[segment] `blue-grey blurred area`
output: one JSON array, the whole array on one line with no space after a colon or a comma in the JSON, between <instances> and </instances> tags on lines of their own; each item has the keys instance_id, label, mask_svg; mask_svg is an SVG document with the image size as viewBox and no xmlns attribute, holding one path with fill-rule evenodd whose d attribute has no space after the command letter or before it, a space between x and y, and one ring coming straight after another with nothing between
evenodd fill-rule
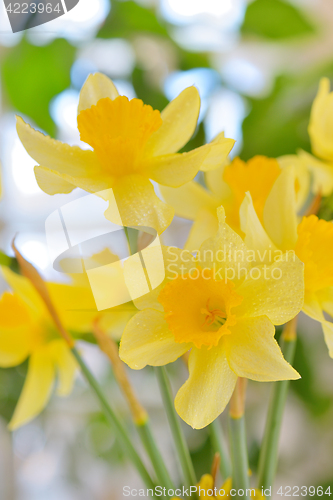
<instances>
[{"instance_id":1,"label":"blue-grey blurred area","mask_svg":"<svg viewBox=\"0 0 333 500\"><path fill-rule=\"evenodd\" d=\"M19 115L36 128L61 141L82 146L76 126L76 114L80 88L90 73L100 71L114 80L120 94L138 98L160 110L187 86L196 84L201 96L201 109L197 130L187 148L195 148L212 139L221 131L237 141L231 156L239 155L245 160L257 154L276 156L295 153L299 148L311 151L307 129L311 105L321 76L333 77L333 0L123 0L82 0L75 2L65 1L69 12L45 24L12 34L5 4L0 0L0 152L1 166L0 249L11 255L11 241L16 234L19 249L48 279L63 280L63 275L53 269L47 249L44 223L54 210L86 194L78 189L67 195L48 196L39 189L34 176L34 163L20 143L15 128L15 114ZM142 484L100 411L99 406L79 374L72 395L65 399L54 396L45 411L31 423L12 433L6 429L23 384L27 366L23 364L16 368L0 369L0 500L106 500L121 499L123 485L137 487ZM333 361L329 359L320 328L317 324L302 317L295 366L302 375L302 381L292 384L282 428L279 465L276 486L330 486L333 494ZM175 482L179 480L179 469L153 371L149 369L129 374L141 401L150 413L154 431ZM247 400L247 429L251 471L255 477L268 400L270 385L250 382ZM132 438L136 440L125 403L115 383L108 361L95 345L86 342L81 345L82 353L119 414L129 426ZM184 425L198 476L210 471L213 454L206 430L195 431ZM190 222L176 217L164 236L164 243L183 246L189 232ZM170 368L175 392L186 377L185 368L180 361ZM333 216L333 200L328 200L327 211ZM221 421L227 432L226 415L222 415ZM8 286L1 280L0 287L3 291Z\"/></svg>"}]
</instances>

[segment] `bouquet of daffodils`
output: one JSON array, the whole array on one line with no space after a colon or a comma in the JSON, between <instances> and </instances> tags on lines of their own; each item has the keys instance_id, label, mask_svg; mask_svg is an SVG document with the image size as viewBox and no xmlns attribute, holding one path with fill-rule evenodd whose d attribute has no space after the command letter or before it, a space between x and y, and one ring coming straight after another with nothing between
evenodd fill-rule
<instances>
[{"instance_id":1,"label":"bouquet of daffodils","mask_svg":"<svg viewBox=\"0 0 333 500\"><path fill-rule=\"evenodd\" d=\"M177 498L270 497L277 465L279 435L289 382L303 376L292 367L297 337L297 318L300 311L321 323L329 354L333 358L333 325L324 313L333 316L333 224L316 217L323 198L333 192L333 100L328 79L322 79L311 113L309 131L314 156L302 151L278 159L256 156L245 163L240 158L228 159L235 141L221 133L210 143L186 153L178 153L194 134L200 108L200 95L195 87L188 87L161 112L139 100L120 96L113 82L100 73L89 76L81 90L77 121L81 140L88 146L84 149L62 143L34 130L18 116L17 131L22 144L36 162L35 175L39 186L46 194L69 193L77 187L109 203L103 217L110 223L123 227L129 244L130 257L121 262L108 249L91 257L85 273L70 273L71 284L46 282L12 243L15 255L1 271L11 290L3 294L0 301L0 367L12 367L29 358L28 371L23 389L9 426L13 431L34 418L47 406L56 377L58 394L63 397L71 392L76 370L81 370L117 435L127 456L142 478L142 492L153 497ZM176 484L171 478L157 440L151 430L149 416L130 384L126 365L135 371L154 366L180 466L180 476ZM76 346L78 340L86 338L93 333L95 341L111 362L115 377L124 395L147 456L144 460L132 442L127 430L88 367ZM260 454L257 484L253 484L249 471L244 418L247 379L262 382L274 382ZM207 474L200 479L196 477L180 419L195 429L208 427L215 455L213 464L207 464ZM184 249L163 245L163 233L170 225L175 214L193 221ZM174 397L165 367L179 358L183 359L189 374ZM229 411L230 421L228 448L218 418L223 411ZM283 325L279 344L275 338L276 325ZM120 344L109 332L121 331ZM217 485L218 469L224 482Z\"/></svg>"}]
</instances>

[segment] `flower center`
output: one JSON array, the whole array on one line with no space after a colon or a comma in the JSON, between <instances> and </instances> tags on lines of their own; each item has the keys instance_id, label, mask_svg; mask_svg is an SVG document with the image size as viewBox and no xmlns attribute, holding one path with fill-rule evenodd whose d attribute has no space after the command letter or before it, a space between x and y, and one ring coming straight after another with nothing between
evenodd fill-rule
<instances>
[{"instance_id":1,"label":"flower center","mask_svg":"<svg viewBox=\"0 0 333 500\"><path fill-rule=\"evenodd\" d=\"M227 212L228 223L234 227L239 229L239 209L247 191L250 192L253 202L254 207L259 218L262 221L264 206L267 198L272 188L274 183L281 172L278 160L261 156L255 156L246 163L239 158L235 158L230 165L225 168L223 176L224 181L228 184L231 189L233 196L233 200Z\"/></svg>"},{"instance_id":2,"label":"flower center","mask_svg":"<svg viewBox=\"0 0 333 500\"><path fill-rule=\"evenodd\" d=\"M207 326L215 326L218 328L224 325L227 317L225 312L220 309L209 309L210 298L208 298L206 305L206 307L201 309L201 313L206 316L202 326L204 327Z\"/></svg>"},{"instance_id":3,"label":"flower center","mask_svg":"<svg viewBox=\"0 0 333 500\"><path fill-rule=\"evenodd\" d=\"M324 220L319 220L317 216L312 215L308 217L304 217L298 228L298 238L295 249L295 253L304 264L304 269L305 289L314 292L333 285L333 262L332 258L333 238L333 224Z\"/></svg>"},{"instance_id":4,"label":"flower center","mask_svg":"<svg viewBox=\"0 0 333 500\"><path fill-rule=\"evenodd\" d=\"M151 135L161 126L162 120L159 112L148 105L144 105L142 101L138 99L129 100L124 96L120 96L115 99L105 98L100 100L90 108L80 112L78 116L78 126L81 140L92 146L102 165L112 176L121 176L140 172L146 144Z\"/></svg>"},{"instance_id":5,"label":"flower center","mask_svg":"<svg viewBox=\"0 0 333 500\"><path fill-rule=\"evenodd\" d=\"M193 343L198 349L204 345L209 347L217 346L222 336L231 333L229 327L236 323L236 317L232 312L232 308L242 303L242 297L235 292L233 283L228 281L214 279L213 270L197 268L200 272L194 280L191 274L179 276L164 287L160 293L158 300L163 306L166 320L170 330L173 334L176 342L182 343L186 342Z\"/></svg>"}]
</instances>

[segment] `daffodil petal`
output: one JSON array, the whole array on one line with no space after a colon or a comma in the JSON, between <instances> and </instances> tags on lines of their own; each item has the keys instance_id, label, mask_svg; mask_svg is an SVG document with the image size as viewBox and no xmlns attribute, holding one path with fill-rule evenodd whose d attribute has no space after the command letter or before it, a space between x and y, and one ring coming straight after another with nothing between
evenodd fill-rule
<instances>
[{"instance_id":1,"label":"daffodil petal","mask_svg":"<svg viewBox=\"0 0 333 500\"><path fill-rule=\"evenodd\" d=\"M147 309L138 313L130 320L125 329L122 337L119 352L121 359L133 369L143 369L146 365L157 366L161 366L173 362L190 349L191 345L186 343L176 343L173 335L168 328L162 312L151 309Z\"/></svg>"},{"instance_id":2,"label":"daffodil petal","mask_svg":"<svg viewBox=\"0 0 333 500\"><path fill-rule=\"evenodd\" d=\"M226 223L225 211L223 207L219 207L217 211L219 223L219 228L216 236L205 241L200 248L198 256L198 262L202 268L210 268L214 269L217 279L232 279L235 283L241 281L250 267L250 264L247 259L247 254L248 250L241 237L230 228Z\"/></svg>"},{"instance_id":3,"label":"daffodil petal","mask_svg":"<svg viewBox=\"0 0 333 500\"><path fill-rule=\"evenodd\" d=\"M304 264L293 254L289 254L285 258L290 260L276 262L270 266L260 267L256 267L251 278L251 271L247 278L237 289L237 293L243 297L243 302L234 310L237 317L255 317L265 315L270 319L273 324L278 325L283 324L296 316L303 306L304 296L304 278L303 274Z\"/></svg>"},{"instance_id":4,"label":"daffodil petal","mask_svg":"<svg viewBox=\"0 0 333 500\"><path fill-rule=\"evenodd\" d=\"M331 194L333 190L333 164L331 161L330 163L319 160L308 153L302 150L300 150L298 154L305 164L307 168L311 173L313 178L313 182L312 189L315 194L320 193L324 196L327 196Z\"/></svg>"},{"instance_id":5,"label":"daffodil petal","mask_svg":"<svg viewBox=\"0 0 333 500\"><path fill-rule=\"evenodd\" d=\"M58 381L57 394L60 396L66 396L71 393L73 387L75 372L77 368L77 364L74 358L65 342L61 339L50 342L48 347L50 355L52 356L53 362L57 370L58 374Z\"/></svg>"},{"instance_id":6,"label":"daffodil petal","mask_svg":"<svg viewBox=\"0 0 333 500\"><path fill-rule=\"evenodd\" d=\"M224 133L220 133L210 144L211 148L201 167L201 171L207 172L215 169L224 163L233 147L235 143L235 140L224 137Z\"/></svg>"},{"instance_id":7,"label":"daffodil petal","mask_svg":"<svg viewBox=\"0 0 333 500\"><path fill-rule=\"evenodd\" d=\"M101 171L101 167L94 152L89 150L83 150L76 146L70 146L59 141L52 139L38 131L34 130L31 126L25 123L22 118L17 117L17 132L22 143L29 155L40 165L58 173L68 175L72 177L84 177L88 175L98 175Z\"/></svg>"},{"instance_id":8,"label":"daffodil petal","mask_svg":"<svg viewBox=\"0 0 333 500\"><path fill-rule=\"evenodd\" d=\"M184 248L192 252L199 250L204 241L214 236L218 229L218 221L216 215L210 211L203 209L198 214L193 224Z\"/></svg>"},{"instance_id":9,"label":"daffodil petal","mask_svg":"<svg viewBox=\"0 0 333 500\"><path fill-rule=\"evenodd\" d=\"M230 367L239 377L243 377L258 381L294 380L300 378L299 374L292 367L284 358L280 348L274 337L275 333L275 328L269 319L265 316L253 318L245 318L237 322L235 326L230 327L231 334L225 337L226 353Z\"/></svg>"},{"instance_id":10,"label":"daffodil petal","mask_svg":"<svg viewBox=\"0 0 333 500\"><path fill-rule=\"evenodd\" d=\"M180 417L189 425L196 429L200 429L208 425L222 413L229 401L235 387L237 376L230 368L226 356L223 342L220 342L219 346L210 349L203 347L200 349L192 348L189 358L189 377L185 384L179 389L175 399L175 408Z\"/></svg>"},{"instance_id":11,"label":"daffodil petal","mask_svg":"<svg viewBox=\"0 0 333 500\"><path fill-rule=\"evenodd\" d=\"M329 351L329 355L332 359L333 357L333 324L329 322L323 322L322 325L324 336L325 342Z\"/></svg>"},{"instance_id":12,"label":"daffodil petal","mask_svg":"<svg viewBox=\"0 0 333 500\"><path fill-rule=\"evenodd\" d=\"M176 215L187 219L194 220L202 209L210 210L216 213L217 207L221 204L218 198L217 198L195 181L191 181L178 188L167 187L165 186L160 186L160 191L165 202L172 206L175 210Z\"/></svg>"},{"instance_id":13,"label":"daffodil petal","mask_svg":"<svg viewBox=\"0 0 333 500\"><path fill-rule=\"evenodd\" d=\"M324 335L325 342L328 348L330 357L333 358L333 324L325 319L325 317L323 313L323 309L329 313L332 317L333 310L333 306L331 301L333 293L332 286L326 289L316 293L306 292L305 297L303 308L303 312L310 317L315 320L321 323Z\"/></svg>"},{"instance_id":14,"label":"daffodil petal","mask_svg":"<svg viewBox=\"0 0 333 500\"><path fill-rule=\"evenodd\" d=\"M301 210L308 198L310 190L311 182L311 177L310 172L307 166L307 163L300 152L298 155L285 155L281 157L277 158L279 164L281 168L284 168L292 166L294 168L297 185L296 194L297 210Z\"/></svg>"},{"instance_id":15,"label":"daffodil petal","mask_svg":"<svg viewBox=\"0 0 333 500\"><path fill-rule=\"evenodd\" d=\"M270 193L267 198L263 214L264 226L269 236L276 246L283 250L294 248L297 240L297 223L296 206L295 183L295 177L293 167L286 167L281 172L273 186Z\"/></svg>"},{"instance_id":16,"label":"daffodil petal","mask_svg":"<svg viewBox=\"0 0 333 500\"><path fill-rule=\"evenodd\" d=\"M261 262L269 262L269 250L274 251L276 247L266 233L258 217L253 205L252 198L249 192L247 192L240 208L240 223L241 229L245 234L244 241L248 248L255 251L255 258Z\"/></svg>"},{"instance_id":17,"label":"daffodil petal","mask_svg":"<svg viewBox=\"0 0 333 500\"><path fill-rule=\"evenodd\" d=\"M55 376L55 369L47 347L43 347L33 353L30 358L29 362L28 373L19 400L15 409L14 414L9 424L9 428L12 430L16 429L36 417L46 406L51 394Z\"/></svg>"},{"instance_id":18,"label":"daffodil petal","mask_svg":"<svg viewBox=\"0 0 333 500\"><path fill-rule=\"evenodd\" d=\"M161 126L151 137L147 144L146 148L147 154L154 156L158 156L175 153L181 149L189 140L192 136L195 130L200 109L200 98L198 90L193 85L182 91L174 100L170 102L166 108L162 111L161 116L163 122Z\"/></svg>"},{"instance_id":19,"label":"daffodil petal","mask_svg":"<svg viewBox=\"0 0 333 500\"><path fill-rule=\"evenodd\" d=\"M40 317L47 312L44 304L42 300L32 284L27 278L12 271L7 267L1 267L2 273L6 281L11 288L27 305L29 308L29 313L35 317Z\"/></svg>"},{"instance_id":20,"label":"daffodil petal","mask_svg":"<svg viewBox=\"0 0 333 500\"><path fill-rule=\"evenodd\" d=\"M208 155L212 147L209 143L203 146L189 152L180 154L172 154L164 156L159 156L148 165L147 175L153 180L162 185L177 188L192 180L201 168L205 159Z\"/></svg>"},{"instance_id":21,"label":"daffodil petal","mask_svg":"<svg viewBox=\"0 0 333 500\"><path fill-rule=\"evenodd\" d=\"M5 292L0 299L0 367L6 367L15 366L23 362L28 356L32 347L32 338L31 333L33 333L35 325L31 321L25 303L15 294Z\"/></svg>"},{"instance_id":22,"label":"daffodil petal","mask_svg":"<svg viewBox=\"0 0 333 500\"><path fill-rule=\"evenodd\" d=\"M119 96L119 94L116 88L111 79L101 73L95 73L89 75L81 89L80 94L78 108L78 114L82 111L89 108L94 105L96 105L99 100L105 98L109 98L113 100Z\"/></svg>"},{"instance_id":23,"label":"daffodil petal","mask_svg":"<svg viewBox=\"0 0 333 500\"><path fill-rule=\"evenodd\" d=\"M96 305L90 286L78 286L56 283L47 283L47 287L52 301L62 321L66 328L78 332L91 332L91 324L96 315Z\"/></svg>"},{"instance_id":24,"label":"daffodil petal","mask_svg":"<svg viewBox=\"0 0 333 500\"><path fill-rule=\"evenodd\" d=\"M221 166L213 170L207 171L205 174L205 178L206 184L208 188L211 192L213 194L220 200L220 204L224 205L225 201L227 201L232 197L232 193L230 188L228 184L223 180L223 176L225 168L231 162L227 159Z\"/></svg>"},{"instance_id":25,"label":"daffodil petal","mask_svg":"<svg viewBox=\"0 0 333 500\"><path fill-rule=\"evenodd\" d=\"M37 183L41 190L50 195L59 194L67 194L73 191L77 187L70 183L62 177L59 173L40 166L35 166L34 170Z\"/></svg>"},{"instance_id":26,"label":"daffodil petal","mask_svg":"<svg viewBox=\"0 0 333 500\"><path fill-rule=\"evenodd\" d=\"M124 226L144 226L151 227L162 233L170 224L172 220L174 212L173 208L167 205L160 200L155 193L153 186L146 178L139 175L129 175L122 178L118 179L113 188L114 194L122 221ZM113 206L104 213L106 218L113 221L114 215Z\"/></svg>"}]
</instances>

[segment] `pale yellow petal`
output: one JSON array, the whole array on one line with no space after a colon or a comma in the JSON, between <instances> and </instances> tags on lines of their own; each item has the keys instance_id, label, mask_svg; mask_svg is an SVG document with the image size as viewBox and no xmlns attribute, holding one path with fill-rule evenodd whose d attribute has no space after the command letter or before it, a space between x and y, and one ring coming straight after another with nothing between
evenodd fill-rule
<instances>
[{"instance_id":1,"label":"pale yellow petal","mask_svg":"<svg viewBox=\"0 0 333 500\"><path fill-rule=\"evenodd\" d=\"M303 160L307 168L312 175L313 184L312 185L312 191L316 194L320 193L324 196L328 196L332 193L333 189L333 162L330 163L319 160L310 154L300 149L299 154L300 158Z\"/></svg>"},{"instance_id":2,"label":"pale yellow petal","mask_svg":"<svg viewBox=\"0 0 333 500\"><path fill-rule=\"evenodd\" d=\"M163 122L161 127L153 134L147 144L146 150L147 154L154 156L158 156L175 153L181 149L189 140L192 136L195 130L200 109L200 98L198 90L193 85L182 91L177 98L170 102L166 108L162 111L161 116Z\"/></svg>"},{"instance_id":3,"label":"pale yellow petal","mask_svg":"<svg viewBox=\"0 0 333 500\"><path fill-rule=\"evenodd\" d=\"M64 180L63 176L57 172L40 166L35 166L34 171L37 183L41 190L50 195L59 194L67 194L73 191L77 187L66 180Z\"/></svg>"},{"instance_id":4,"label":"pale yellow petal","mask_svg":"<svg viewBox=\"0 0 333 500\"><path fill-rule=\"evenodd\" d=\"M213 195L197 182L191 181L178 188L173 188L164 186L160 186L160 191L165 202L172 206L175 210L176 215L187 219L194 220L202 209L210 210L215 213L217 208L221 204L219 199Z\"/></svg>"},{"instance_id":5,"label":"pale yellow petal","mask_svg":"<svg viewBox=\"0 0 333 500\"><path fill-rule=\"evenodd\" d=\"M56 283L47 283L47 287L52 301L58 313L65 328L78 332L87 332L91 331L91 324L97 313L96 304L90 286L78 286Z\"/></svg>"},{"instance_id":6,"label":"pale yellow petal","mask_svg":"<svg viewBox=\"0 0 333 500\"><path fill-rule=\"evenodd\" d=\"M237 293L243 297L243 302L234 311L238 317L253 317L265 315L276 325L283 324L296 316L300 311L303 305L304 297L304 264L293 254L291 253L284 257L289 260L275 262L269 266L259 266L250 271L246 279L237 289Z\"/></svg>"},{"instance_id":7,"label":"pale yellow petal","mask_svg":"<svg viewBox=\"0 0 333 500\"><path fill-rule=\"evenodd\" d=\"M217 211L219 223L219 227L217 235L205 241L201 247L198 256L198 263L203 268L215 269L215 279L230 279L236 282L241 281L246 275L247 271L250 267L247 257L248 253L248 249L240 236L231 229L226 223L225 212L222 206Z\"/></svg>"},{"instance_id":8,"label":"pale yellow petal","mask_svg":"<svg viewBox=\"0 0 333 500\"><path fill-rule=\"evenodd\" d=\"M122 221L124 226L145 226L154 228L160 234L169 226L173 218L174 212L173 208L167 205L160 200L155 193L153 186L146 178L139 175L128 175L118 180L113 188L114 194ZM114 216L112 207L105 212L105 217L111 221Z\"/></svg>"},{"instance_id":9,"label":"pale yellow petal","mask_svg":"<svg viewBox=\"0 0 333 500\"><path fill-rule=\"evenodd\" d=\"M55 370L54 365L47 347L43 347L33 353L30 358L29 362L28 373L19 400L15 409L14 414L9 424L9 428L13 430L25 424L34 418L44 409L48 402L51 394L55 376Z\"/></svg>"},{"instance_id":10,"label":"pale yellow petal","mask_svg":"<svg viewBox=\"0 0 333 500\"><path fill-rule=\"evenodd\" d=\"M226 356L223 342L220 342L219 346L210 349L203 347L200 349L192 348L189 359L189 377L185 384L179 389L175 399L175 406L176 410L182 419L189 425L196 429L200 429L208 425L218 417L222 413L229 401L233 392L236 382L237 376L230 368Z\"/></svg>"},{"instance_id":11,"label":"pale yellow petal","mask_svg":"<svg viewBox=\"0 0 333 500\"><path fill-rule=\"evenodd\" d=\"M48 347L49 352L55 366L57 370L58 377L58 381L57 394L60 396L66 396L70 394L72 390L74 381L75 373L77 369L77 364L74 357L71 353L69 349L64 340L60 339L51 342Z\"/></svg>"},{"instance_id":12,"label":"pale yellow petal","mask_svg":"<svg viewBox=\"0 0 333 500\"><path fill-rule=\"evenodd\" d=\"M125 329L122 337L119 352L121 359L133 369L139 369L143 368L147 365L156 366L161 366L173 362L190 349L190 344L184 343L176 343L173 335L170 331L164 318L164 313L152 309L148 309L138 313L130 320Z\"/></svg>"},{"instance_id":13,"label":"pale yellow petal","mask_svg":"<svg viewBox=\"0 0 333 500\"><path fill-rule=\"evenodd\" d=\"M328 78L321 78L317 95L314 100L311 111L308 129L311 142L312 149L315 155L326 160L333 161L333 148L332 144L333 130L333 121L332 117L333 103L333 94L330 90L330 82Z\"/></svg>"},{"instance_id":14,"label":"pale yellow petal","mask_svg":"<svg viewBox=\"0 0 333 500\"><path fill-rule=\"evenodd\" d=\"M332 359L333 357L333 324L329 322L323 322L322 325L324 336L325 342L329 351L329 355Z\"/></svg>"},{"instance_id":15,"label":"pale yellow petal","mask_svg":"<svg viewBox=\"0 0 333 500\"><path fill-rule=\"evenodd\" d=\"M147 176L151 179L162 185L177 188L190 181L194 178L203 165L204 161L209 154L212 148L211 144L207 144L189 152L180 154L172 154L164 156L160 156L150 162L147 168Z\"/></svg>"},{"instance_id":16,"label":"pale yellow petal","mask_svg":"<svg viewBox=\"0 0 333 500\"><path fill-rule=\"evenodd\" d=\"M269 255L270 256L269 250L274 251L276 248L264 229L258 217L253 205L251 194L247 192L240 208L240 222L241 230L245 233L244 241L248 248L254 251L254 256L257 262L262 263L270 263Z\"/></svg>"},{"instance_id":17,"label":"pale yellow petal","mask_svg":"<svg viewBox=\"0 0 333 500\"><path fill-rule=\"evenodd\" d=\"M300 153L297 155L285 155L277 159L281 168L284 168L292 166L294 169L296 181L296 200L297 210L301 210L308 198L310 192L311 184L311 175L306 163L302 157Z\"/></svg>"},{"instance_id":18,"label":"pale yellow petal","mask_svg":"<svg viewBox=\"0 0 333 500\"><path fill-rule=\"evenodd\" d=\"M295 176L293 167L285 167L278 177L266 201L263 214L264 226L267 233L277 247L283 250L288 250L294 248L297 240L297 223L296 206L295 183Z\"/></svg>"},{"instance_id":19,"label":"pale yellow petal","mask_svg":"<svg viewBox=\"0 0 333 500\"><path fill-rule=\"evenodd\" d=\"M332 316L333 311L332 298L333 293L332 288L328 288L327 290L322 290L318 293L306 292L304 301L303 312L313 319L320 322L323 328L324 338L329 351L329 355L333 358L333 324L325 319L323 312L323 308L327 312Z\"/></svg>"},{"instance_id":20,"label":"pale yellow petal","mask_svg":"<svg viewBox=\"0 0 333 500\"><path fill-rule=\"evenodd\" d=\"M223 180L223 176L224 172L226 166L230 164L230 161L227 159L221 166L213 170L211 170L205 173L205 181L208 188L211 192L213 194L220 200L220 204L224 204L225 201L229 201L232 196L232 192L228 184Z\"/></svg>"},{"instance_id":21,"label":"pale yellow petal","mask_svg":"<svg viewBox=\"0 0 333 500\"><path fill-rule=\"evenodd\" d=\"M264 382L283 380L294 380L300 378L299 374L292 367L284 358L280 348L274 337L275 333L275 328L269 319L265 316L243 319L237 321L236 325L230 328L232 334L225 336L226 354L230 367L238 376Z\"/></svg>"},{"instance_id":22,"label":"pale yellow petal","mask_svg":"<svg viewBox=\"0 0 333 500\"><path fill-rule=\"evenodd\" d=\"M207 210L203 209L198 213L190 231L189 236L187 240L184 248L192 252L198 251L203 243L208 239L212 237L217 233L218 227L218 221L216 216L214 212Z\"/></svg>"},{"instance_id":23,"label":"pale yellow petal","mask_svg":"<svg viewBox=\"0 0 333 500\"><path fill-rule=\"evenodd\" d=\"M235 143L235 140L224 137L224 133L222 132L210 143L211 147L210 151L203 163L200 170L206 172L217 169L219 167L225 162L227 158Z\"/></svg>"},{"instance_id":24,"label":"pale yellow petal","mask_svg":"<svg viewBox=\"0 0 333 500\"><path fill-rule=\"evenodd\" d=\"M90 181L94 189L96 190L96 177L98 182L97 186L104 185L105 181L98 159L94 152L89 150L83 150L76 146L70 146L59 141L53 139L35 130L27 124L19 117L17 117L17 130L20 140L30 156L41 166L50 170L55 175L57 172L65 181L81 188L78 181L85 182L87 178L91 177ZM77 183L74 179L78 179Z\"/></svg>"},{"instance_id":25,"label":"pale yellow petal","mask_svg":"<svg viewBox=\"0 0 333 500\"><path fill-rule=\"evenodd\" d=\"M112 81L105 75L101 73L95 73L89 75L84 84L81 90L80 95L78 109L78 114L82 111L91 107L91 106L96 105L99 100L105 98L109 98L112 100L119 96L118 92L115 86Z\"/></svg>"},{"instance_id":26,"label":"pale yellow petal","mask_svg":"<svg viewBox=\"0 0 333 500\"><path fill-rule=\"evenodd\" d=\"M6 281L11 288L27 305L29 309L29 312L33 317L38 318L47 314L45 306L42 300L32 284L27 278L12 271L7 267L1 267L2 273Z\"/></svg>"},{"instance_id":27,"label":"pale yellow petal","mask_svg":"<svg viewBox=\"0 0 333 500\"><path fill-rule=\"evenodd\" d=\"M28 357L33 345L33 334L35 325L31 320L26 304L20 299L18 295L5 292L0 299L0 367L6 367L15 366L21 363Z\"/></svg>"}]
</instances>

